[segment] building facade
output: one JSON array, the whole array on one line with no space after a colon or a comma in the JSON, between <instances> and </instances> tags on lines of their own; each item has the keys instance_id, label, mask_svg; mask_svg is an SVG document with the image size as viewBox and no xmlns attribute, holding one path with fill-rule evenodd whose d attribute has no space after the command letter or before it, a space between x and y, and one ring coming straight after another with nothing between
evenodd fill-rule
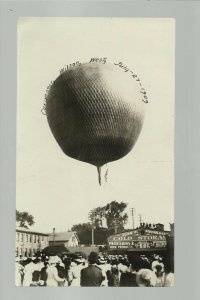
<instances>
[{"instance_id":1,"label":"building facade","mask_svg":"<svg viewBox=\"0 0 200 300\"><path fill-rule=\"evenodd\" d=\"M16 256L31 257L39 251L48 246L49 244L49 235L44 233L28 230L30 229L20 228L16 228Z\"/></svg>"},{"instance_id":2,"label":"building facade","mask_svg":"<svg viewBox=\"0 0 200 300\"><path fill-rule=\"evenodd\" d=\"M79 245L79 239L75 231L68 232L67 230L67 232L63 232L52 234L49 235L49 245L56 244L64 244L65 247L75 247Z\"/></svg>"}]
</instances>

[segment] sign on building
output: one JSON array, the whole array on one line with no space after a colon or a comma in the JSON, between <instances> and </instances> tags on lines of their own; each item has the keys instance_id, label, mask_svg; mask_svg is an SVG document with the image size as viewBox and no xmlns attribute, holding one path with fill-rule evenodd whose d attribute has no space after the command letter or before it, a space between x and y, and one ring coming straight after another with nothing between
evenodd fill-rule
<instances>
[{"instance_id":1,"label":"sign on building","mask_svg":"<svg viewBox=\"0 0 200 300\"><path fill-rule=\"evenodd\" d=\"M108 239L108 246L109 250L122 250L129 251L127 250L138 251L145 251L150 250L148 251L159 250L166 250L167 245L166 234L163 234L163 232L150 233L145 231L143 235L136 231L131 231L129 232L123 233L111 236Z\"/></svg>"}]
</instances>

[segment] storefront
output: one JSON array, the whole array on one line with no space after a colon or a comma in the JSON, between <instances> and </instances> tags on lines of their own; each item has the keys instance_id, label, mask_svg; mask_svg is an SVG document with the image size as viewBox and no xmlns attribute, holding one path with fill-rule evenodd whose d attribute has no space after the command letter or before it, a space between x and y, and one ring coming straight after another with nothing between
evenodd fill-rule
<instances>
[{"instance_id":1,"label":"storefront","mask_svg":"<svg viewBox=\"0 0 200 300\"><path fill-rule=\"evenodd\" d=\"M168 238L171 232L167 231L159 231L140 228L135 230L117 234L113 235L108 238L108 249L109 253L121 253L121 252L125 253L130 251L137 252L162 252L167 250Z\"/></svg>"}]
</instances>

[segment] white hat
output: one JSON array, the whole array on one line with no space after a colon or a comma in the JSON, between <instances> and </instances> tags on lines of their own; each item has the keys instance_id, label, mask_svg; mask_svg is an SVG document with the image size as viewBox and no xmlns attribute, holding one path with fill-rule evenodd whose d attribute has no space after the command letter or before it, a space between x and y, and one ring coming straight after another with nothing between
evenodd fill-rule
<instances>
[{"instance_id":1,"label":"white hat","mask_svg":"<svg viewBox=\"0 0 200 300\"><path fill-rule=\"evenodd\" d=\"M139 287L154 287L156 286L156 282L157 280L156 276L153 271L152 271L148 269L142 269L138 271L136 275L136 281Z\"/></svg>"},{"instance_id":2,"label":"white hat","mask_svg":"<svg viewBox=\"0 0 200 300\"><path fill-rule=\"evenodd\" d=\"M84 260L80 258L76 258L78 259L74 259L74 261L80 263L84 262Z\"/></svg>"},{"instance_id":3,"label":"white hat","mask_svg":"<svg viewBox=\"0 0 200 300\"><path fill-rule=\"evenodd\" d=\"M76 263L72 261L71 263L71 267L74 267L78 265Z\"/></svg>"},{"instance_id":4,"label":"white hat","mask_svg":"<svg viewBox=\"0 0 200 300\"><path fill-rule=\"evenodd\" d=\"M57 256L50 256L49 261L48 260L49 264L55 264L61 261L61 259Z\"/></svg>"}]
</instances>

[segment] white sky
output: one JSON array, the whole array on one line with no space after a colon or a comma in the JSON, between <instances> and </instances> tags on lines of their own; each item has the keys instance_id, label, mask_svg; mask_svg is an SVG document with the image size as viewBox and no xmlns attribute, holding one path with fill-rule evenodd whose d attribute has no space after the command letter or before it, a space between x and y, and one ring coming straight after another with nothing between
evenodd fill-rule
<instances>
[{"instance_id":1,"label":"white sky","mask_svg":"<svg viewBox=\"0 0 200 300\"><path fill-rule=\"evenodd\" d=\"M74 224L88 221L88 212L95 207L104 205L112 200L123 201L129 203L129 208L134 207L136 211L135 216L137 226L140 213L144 222L162 222L168 230L169 222L174 222L174 182L173 165L174 154L173 147L174 143L175 65L175 19L145 19L81 18L20 18L18 26L18 47L17 138L17 190L16 209L30 212L34 217L36 223L33 228L45 232L50 232L54 226L57 231L67 230ZM144 125L138 141L132 151L124 158L108 165L109 171L107 184L101 187L98 184L96 167L73 159L63 153L52 135L45 116L41 114L46 89L50 82L56 79L61 68L66 65L77 61L88 62L91 57L108 57L108 62L115 63L122 62L139 76L147 92L149 103L145 105L146 111ZM130 217L130 227L132 222Z\"/></svg>"}]
</instances>

